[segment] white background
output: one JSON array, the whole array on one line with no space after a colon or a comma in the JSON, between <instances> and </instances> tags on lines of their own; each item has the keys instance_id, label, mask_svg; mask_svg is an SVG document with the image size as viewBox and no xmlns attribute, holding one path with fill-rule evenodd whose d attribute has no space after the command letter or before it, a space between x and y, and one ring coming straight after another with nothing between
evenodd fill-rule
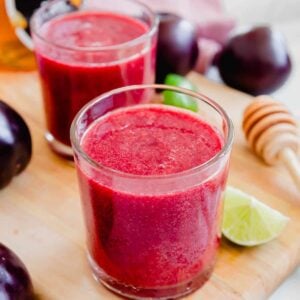
<instances>
[{"instance_id":1,"label":"white background","mask_svg":"<svg viewBox=\"0 0 300 300\"><path fill-rule=\"evenodd\" d=\"M287 104L294 113L300 115L300 34L300 0L223 0L226 12L238 19L238 24L244 25L253 24L270 24L275 28L279 30L285 35L288 47L291 55L293 66L292 74L283 87L278 90L273 94L275 98ZM300 299L300 268L297 269L269 299L270 300L295 300Z\"/></svg>"}]
</instances>

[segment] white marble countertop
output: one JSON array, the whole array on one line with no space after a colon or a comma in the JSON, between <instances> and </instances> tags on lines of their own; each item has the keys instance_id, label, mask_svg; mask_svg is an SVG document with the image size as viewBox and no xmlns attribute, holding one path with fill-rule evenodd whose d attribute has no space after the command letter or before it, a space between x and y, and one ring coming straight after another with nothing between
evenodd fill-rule
<instances>
[{"instance_id":1,"label":"white marble countertop","mask_svg":"<svg viewBox=\"0 0 300 300\"><path fill-rule=\"evenodd\" d=\"M272 94L275 98L285 103L290 108L292 112L300 116L300 92L297 90L300 89L300 0L251 0L223 0L226 11L237 19L239 24L270 24L275 28L281 31L285 36L292 60L293 69L290 77L283 87ZM272 295L268 300L293 300L300 299L300 266Z\"/></svg>"}]
</instances>

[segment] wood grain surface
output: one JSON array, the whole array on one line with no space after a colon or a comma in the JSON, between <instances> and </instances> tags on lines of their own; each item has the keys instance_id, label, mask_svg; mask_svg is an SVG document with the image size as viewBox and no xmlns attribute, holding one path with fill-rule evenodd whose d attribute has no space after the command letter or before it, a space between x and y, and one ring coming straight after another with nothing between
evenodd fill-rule
<instances>
[{"instance_id":1,"label":"wood grain surface","mask_svg":"<svg viewBox=\"0 0 300 300\"><path fill-rule=\"evenodd\" d=\"M88 266L85 253L85 236L75 172L73 165L57 157L49 150L43 137L45 128L43 110L38 78L36 72L18 73L1 72L0 77L0 97L20 112L28 123L33 137L34 154L29 167L6 188L0 192L0 241L15 251L26 264L32 276L36 292L44 300L120 299L95 282ZM265 299L300 262L300 196L289 175L282 167L267 167L251 153L246 144L240 128L242 112L246 105L251 101L251 97L221 85L216 84L192 73L189 77L196 83L200 91L223 105L233 120L235 127L235 141L233 149L229 179L229 183L252 194L288 216L291 220L283 233L278 239L260 247L249 248L237 247L223 239L217 266L209 282L201 289L186 298L190 300L207 299Z\"/></svg>"}]
</instances>

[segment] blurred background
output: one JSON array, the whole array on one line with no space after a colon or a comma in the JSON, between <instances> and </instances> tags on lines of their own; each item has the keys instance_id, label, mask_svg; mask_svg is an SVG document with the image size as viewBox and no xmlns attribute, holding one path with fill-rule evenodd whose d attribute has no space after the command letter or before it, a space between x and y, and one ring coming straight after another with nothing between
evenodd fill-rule
<instances>
[{"instance_id":1,"label":"blurred background","mask_svg":"<svg viewBox=\"0 0 300 300\"><path fill-rule=\"evenodd\" d=\"M234 17L237 21L238 25L263 23L261 24L270 24L275 28L281 31L285 36L292 60L293 67L291 76L287 82L278 90L274 93L274 97L288 104L294 113L300 114L300 99L299 95L300 75L300 0L287 0L283 1L279 0L223 0L224 5L226 12ZM300 287L300 278L298 283ZM288 298L292 300L297 298Z\"/></svg>"},{"instance_id":2,"label":"blurred background","mask_svg":"<svg viewBox=\"0 0 300 300\"><path fill-rule=\"evenodd\" d=\"M176 6L172 5L173 2L169 0L141 0L150 5L155 9L174 11L174 12L183 14L196 22L207 21L214 17L214 22L218 22L218 16L222 24L217 27L219 31L225 30L226 26L230 27L230 22L236 22L237 27L240 25L247 25L268 24L282 32L285 36L292 60L293 68L292 73L288 81L278 90L273 94L277 99L287 103L294 113L300 114L299 100L297 86L300 79L300 0L251 0L176 0ZM8 7L16 0L0 0L0 18L1 22L0 31L0 68L4 69L8 66L13 69L22 70L31 70L35 66L32 54L21 45L16 38L12 38L14 33L6 15L5 2ZM214 80L220 81L217 72L212 72L207 75ZM19 25L25 20L14 18L13 23ZM27 5L40 2L37 0L30 0ZM223 7L225 13L220 12L220 2Z\"/></svg>"}]
</instances>

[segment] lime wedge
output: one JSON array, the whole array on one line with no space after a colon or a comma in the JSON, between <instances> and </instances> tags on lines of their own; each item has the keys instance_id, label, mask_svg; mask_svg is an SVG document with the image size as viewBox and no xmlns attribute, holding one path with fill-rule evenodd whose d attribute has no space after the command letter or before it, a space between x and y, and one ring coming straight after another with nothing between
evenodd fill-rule
<instances>
[{"instance_id":1,"label":"lime wedge","mask_svg":"<svg viewBox=\"0 0 300 300\"><path fill-rule=\"evenodd\" d=\"M237 189L232 187L227 187L225 195L224 210L222 232L225 237L236 244L246 246L256 246L267 242L279 236L287 223L289 218L261 202L256 198Z\"/></svg>"},{"instance_id":2,"label":"lime wedge","mask_svg":"<svg viewBox=\"0 0 300 300\"><path fill-rule=\"evenodd\" d=\"M187 109L196 112L198 111L198 106L196 101L191 97L181 93L168 90L167 90L163 92L164 99L163 103L169 105L171 105ZM168 74L166 78L164 83L168 85L180 87L196 91L195 87L189 80L182 76L175 74Z\"/></svg>"}]
</instances>

